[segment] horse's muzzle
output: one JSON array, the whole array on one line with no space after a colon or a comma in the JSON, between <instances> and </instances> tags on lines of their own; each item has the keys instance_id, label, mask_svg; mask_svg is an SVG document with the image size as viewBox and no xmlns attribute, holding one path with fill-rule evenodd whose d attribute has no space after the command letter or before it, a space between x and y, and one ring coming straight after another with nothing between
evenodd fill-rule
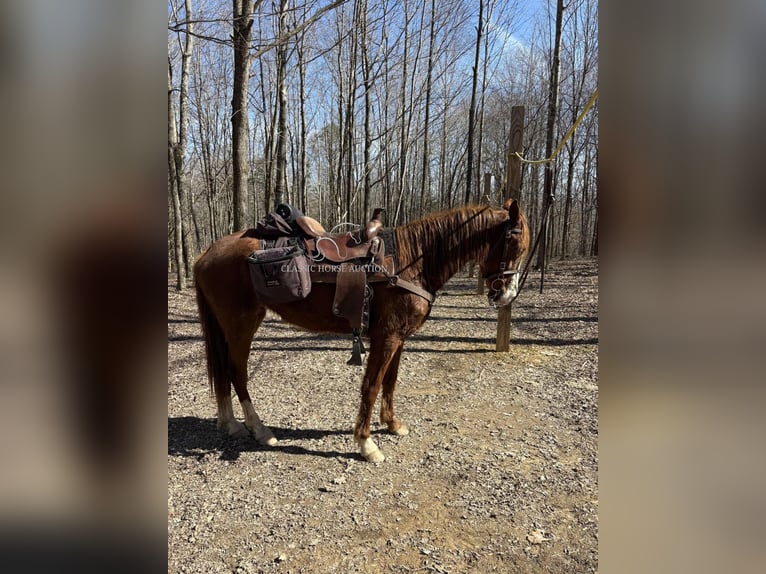
<instances>
[{"instance_id":1,"label":"horse's muzzle","mask_svg":"<svg viewBox=\"0 0 766 574\"><path fill-rule=\"evenodd\" d=\"M489 304L496 308L503 307L511 303L515 298L518 292L519 284L519 275L516 273L505 281L496 279L490 287L488 295ZM501 283L495 287L495 282Z\"/></svg>"}]
</instances>

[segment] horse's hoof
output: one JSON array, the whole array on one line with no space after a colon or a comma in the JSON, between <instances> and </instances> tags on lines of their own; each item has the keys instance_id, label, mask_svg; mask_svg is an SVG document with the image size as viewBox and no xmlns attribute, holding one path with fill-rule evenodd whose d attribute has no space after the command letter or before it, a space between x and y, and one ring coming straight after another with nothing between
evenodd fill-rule
<instances>
[{"instance_id":1,"label":"horse's hoof","mask_svg":"<svg viewBox=\"0 0 766 574\"><path fill-rule=\"evenodd\" d=\"M258 439L257 440L261 445L266 446L275 446L279 442L277 438L275 436L271 435L270 436L266 436Z\"/></svg>"},{"instance_id":2,"label":"horse's hoof","mask_svg":"<svg viewBox=\"0 0 766 574\"><path fill-rule=\"evenodd\" d=\"M378 463L384 461L385 457L371 438L366 439L357 439L357 443L360 448L360 453L366 461Z\"/></svg>"},{"instance_id":3,"label":"horse's hoof","mask_svg":"<svg viewBox=\"0 0 766 574\"><path fill-rule=\"evenodd\" d=\"M236 420L232 420L227 424L226 429L229 436L236 439L247 439L250 435L249 431L246 426L242 423Z\"/></svg>"},{"instance_id":4,"label":"horse's hoof","mask_svg":"<svg viewBox=\"0 0 766 574\"><path fill-rule=\"evenodd\" d=\"M265 446L273 446L277 444L278 440L273 434L270 429L262 425L258 432L253 433L256 440L260 445Z\"/></svg>"},{"instance_id":5,"label":"horse's hoof","mask_svg":"<svg viewBox=\"0 0 766 574\"><path fill-rule=\"evenodd\" d=\"M366 461L375 463L379 463L385 461L385 457L382 452L378 448L376 450L366 455L362 454Z\"/></svg>"},{"instance_id":6,"label":"horse's hoof","mask_svg":"<svg viewBox=\"0 0 766 574\"><path fill-rule=\"evenodd\" d=\"M379 449L372 452L363 458L368 462L382 462L387 459Z\"/></svg>"},{"instance_id":7,"label":"horse's hoof","mask_svg":"<svg viewBox=\"0 0 766 574\"><path fill-rule=\"evenodd\" d=\"M388 432L397 436L406 436L410 433L410 429L407 428L407 425L397 420L388 425Z\"/></svg>"},{"instance_id":8,"label":"horse's hoof","mask_svg":"<svg viewBox=\"0 0 766 574\"><path fill-rule=\"evenodd\" d=\"M398 436L404 436L408 435L410 431L406 425L402 423L400 423L397 428L391 429L390 428L390 432Z\"/></svg>"}]
</instances>

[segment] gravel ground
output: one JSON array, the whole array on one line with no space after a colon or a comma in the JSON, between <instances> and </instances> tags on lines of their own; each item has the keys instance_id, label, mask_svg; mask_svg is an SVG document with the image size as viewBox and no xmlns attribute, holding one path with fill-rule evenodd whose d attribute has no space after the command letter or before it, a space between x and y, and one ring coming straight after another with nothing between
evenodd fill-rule
<instances>
[{"instance_id":1,"label":"gravel ground","mask_svg":"<svg viewBox=\"0 0 766 574\"><path fill-rule=\"evenodd\" d=\"M412 430L407 437L394 437L373 426L374 437L387 459L381 464L365 463L356 451L351 432L357 410L362 368L344 364L350 355L350 338L303 332L270 313L257 333L250 359L250 391L258 413L281 441L275 448L260 447L254 440L234 440L216 431L214 399L210 398L193 290L168 292L168 572L300 573L515 572L571 573L598 571L598 405L598 267L595 258L551 262L543 295L539 294L539 274L533 273L513 309L512 347L509 353L494 353L496 314L475 291L475 280L459 274L446 286L423 329L405 344L397 393L397 414ZM292 385L278 385L285 372L296 373Z\"/></svg>"}]
</instances>

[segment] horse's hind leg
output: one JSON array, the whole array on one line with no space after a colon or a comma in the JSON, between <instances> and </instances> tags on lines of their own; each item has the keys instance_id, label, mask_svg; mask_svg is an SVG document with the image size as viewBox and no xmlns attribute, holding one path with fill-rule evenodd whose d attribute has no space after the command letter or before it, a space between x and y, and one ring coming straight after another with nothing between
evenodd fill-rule
<instances>
[{"instance_id":1,"label":"horse's hind leg","mask_svg":"<svg viewBox=\"0 0 766 574\"><path fill-rule=\"evenodd\" d=\"M247 329L234 336L228 337L231 380L241 404L245 419L245 424L258 442L264 445L273 445L278 442L271 430L262 423L253 406L252 401L247 389L247 363L254 334L260 325L266 313L265 307L259 307L252 318L248 322Z\"/></svg>"},{"instance_id":2,"label":"horse's hind leg","mask_svg":"<svg viewBox=\"0 0 766 574\"><path fill-rule=\"evenodd\" d=\"M382 385L382 396L380 414L380 422L386 425L389 432L402 436L407 435L409 431L406 425L396 418L394 412L394 405L393 398L397 380L400 361L403 348L403 342L401 342L394 354L390 364L385 374Z\"/></svg>"},{"instance_id":3,"label":"horse's hind leg","mask_svg":"<svg viewBox=\"0 0 766 574\"><path fill-rule=\"evenodd\" d=\"M234 417L230 385L228 391L224 392L216 388L217 412L218 412L217 423L218 429L226 432L231 436L237 438L245 438L249 436L248 428Z\"/></svg>"}]
</instances>

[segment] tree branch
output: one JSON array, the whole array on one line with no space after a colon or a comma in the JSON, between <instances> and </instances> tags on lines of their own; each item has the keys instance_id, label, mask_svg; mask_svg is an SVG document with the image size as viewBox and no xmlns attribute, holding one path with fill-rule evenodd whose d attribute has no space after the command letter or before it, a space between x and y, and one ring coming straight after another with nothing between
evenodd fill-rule
<instances>
[{"instance_id":1,"label":"tree branch","mask_svg":"<svg viewBox=\"0 0 766 574\"><path fill-rule=\"evenodd\" d=\"M301 25L293 29L282 35L273 42L259 49L255 52L250 57L257 58L274 48L286 43L290 38L299 34L316 22L323 14L347 2L349 0L335 0L335 1L319 9L307 20Z\"/></svg>"}]
</instances>

